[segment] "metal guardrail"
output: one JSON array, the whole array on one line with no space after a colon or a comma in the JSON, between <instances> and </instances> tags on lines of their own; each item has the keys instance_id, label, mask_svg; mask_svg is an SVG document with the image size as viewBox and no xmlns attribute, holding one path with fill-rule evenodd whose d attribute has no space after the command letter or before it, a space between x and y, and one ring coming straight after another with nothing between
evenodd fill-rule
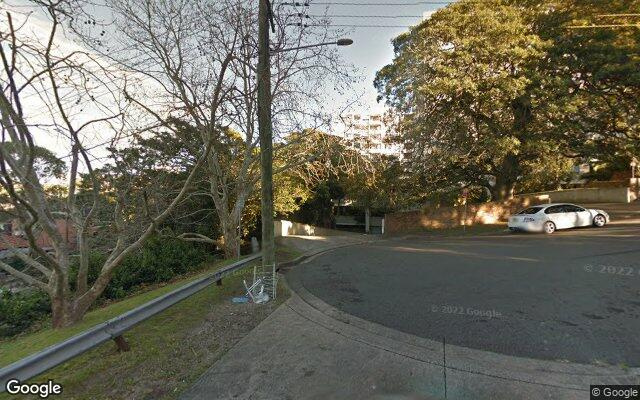
<instances>
[{"instance_id":1,"label":"metal guardrail","mask_svg":"<svg viewBox=\"0 0 640 400\"><path fill-rule=\"evenodd\" d=\"M245 266L251 262L261 257L261 253L257 253L238 261L202 278L198 279L123 314L95 326L77 335L13 363L0 369L0 393L5 392L7 382L12 379L17 379L22 382L32 378L111 339L121 338L122 334L139 323L155 315L203 289L212 283L220 281L223 277Z\"/></svg>"}]
</instances>

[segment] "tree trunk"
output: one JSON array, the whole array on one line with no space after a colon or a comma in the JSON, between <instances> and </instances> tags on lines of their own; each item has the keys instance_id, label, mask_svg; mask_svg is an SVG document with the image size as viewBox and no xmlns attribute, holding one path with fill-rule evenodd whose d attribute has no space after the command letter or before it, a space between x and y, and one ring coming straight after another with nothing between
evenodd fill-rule
<instances>
[{"instance_id":1,"label":"tree trunk","mask_svg":"<svg viewBox=\"0 0 640 400\"><path fill-rule=\"evenodd\" d=\"M492 197L492 201L504 201L513 198L514 191L515 187L515 183L497 179L496 181L496 185L492 188L491 193Z\"/></svg>"},{"instance_id":2,"label":"tree trunk","mask_svg":"<svg viewBox=\"0 0 640 400\"><path fill-rule=\"evenodd\" d=\"M52 322L52 327L55 329L70 326L80 321L83 317L86 311L86 310L81 311L76 309L75 304L64 296L55 296L51 296Z\"/></svg>"},{"instance_id":3,"label":"tree trunk","mask_svg":"<svg viewBox=\"0 0 640 400\"><path fill-rule=\"evenodd\" d=\"M226 218L226 222L221 220L221 222L223 233L223 249L226 259L232 258L239 257L239 249L240 239L238 229L239 221L235 221L235 219L230 216Z\"/></svg>"},{"instance_id":4,"label":"tree trunk","mask_svg":"<svg viewBox=\"0 0 640 400\"><path fill-rule=\"evenodd\" d=\"M516 183L522 171L520 164L520 160L517 155L513 153L508 153L501 162L500 168L496 176L496 183L491 192L494 201L503 201L513 198ZM527 139L527 128L532 118L531 103L530 94L526 93L513 100L511 105L514 117L513 124L513 133L523 144Z\"/></svg>"},{"instance_id":5,"label":"tree trunk","mask_svg":"<svg viewBox=\"0 0 640 400\"><path fill-rule=\"evenodd\" d=\"M492 201L504 201L513 198L516 182L520 171L519 160L515 154L508 154L502 161L500 170L496 175L496 180L495 184L491 189Z\"/></svg>"}]
</instances>

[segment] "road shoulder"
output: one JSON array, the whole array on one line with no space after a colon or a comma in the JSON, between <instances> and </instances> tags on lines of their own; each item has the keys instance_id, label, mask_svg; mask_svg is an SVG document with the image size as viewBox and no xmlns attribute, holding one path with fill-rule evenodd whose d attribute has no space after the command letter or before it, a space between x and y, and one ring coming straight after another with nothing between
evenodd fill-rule
<instances>
[{"instance_id":1,"label":"road shoulder","mask_svg":"<svg viewBox=\"0 0 640 400\"><path fill-rule=\"evenodd\" d=\"M586 398L590 384L607 383L624 384L637 383L640 378L640 370L543 361L509 356L447 345L445 358L442 343L406 334L345 314L311 295L291 273L286 280L293 292L292 297L211 367L193 386L182 395L181 399L200 399L215 394L216 398L260 399L293 398L297 399L334 398L365 399L408 398L435 399L448 397L460 399L538 399L542 398L565 399Z\"/></svg>"}]
</instances>

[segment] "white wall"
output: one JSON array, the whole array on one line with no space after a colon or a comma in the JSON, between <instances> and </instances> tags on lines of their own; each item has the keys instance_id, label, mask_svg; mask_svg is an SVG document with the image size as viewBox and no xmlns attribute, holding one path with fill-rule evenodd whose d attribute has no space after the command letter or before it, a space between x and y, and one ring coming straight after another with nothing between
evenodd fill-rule
<instances>
[{"instance_id":1,"label":"white wall","mask_svg":"<svg viewBox=\"0 0 640 400\"><path fill-rule=\"evenodd\" d=\"M275 237L280 237L293 235L304 236L321 236L344 235L352 235L350 234L358 235L355 233L334 230L290 221L282 220L274 221Z\"/></svg>"}]
</instances>

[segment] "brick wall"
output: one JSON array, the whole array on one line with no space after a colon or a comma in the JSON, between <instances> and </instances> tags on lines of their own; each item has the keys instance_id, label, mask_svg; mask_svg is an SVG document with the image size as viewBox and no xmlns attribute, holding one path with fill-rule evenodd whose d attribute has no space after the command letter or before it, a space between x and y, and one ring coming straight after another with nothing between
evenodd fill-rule
<instances>
[{"instance_id":1,"label":"brick wall","mask_svg":"<svg viewBox=\"0 0 640 400\"><path fill-rule=\"evenodd\" d=\"M384 223L385 229L385 234L393 235L426 229L433 229L448 228L463 225L463 221L467 226L481 224L494 224L505 222L509 215L529 205L547 203L545 199L534 197L523 197L500 203L494 202L467 205L466 221L464 215L464 206L446 207L426 207L420 210L401 212L386 214Z\"/></svg>"}]
</instances>

